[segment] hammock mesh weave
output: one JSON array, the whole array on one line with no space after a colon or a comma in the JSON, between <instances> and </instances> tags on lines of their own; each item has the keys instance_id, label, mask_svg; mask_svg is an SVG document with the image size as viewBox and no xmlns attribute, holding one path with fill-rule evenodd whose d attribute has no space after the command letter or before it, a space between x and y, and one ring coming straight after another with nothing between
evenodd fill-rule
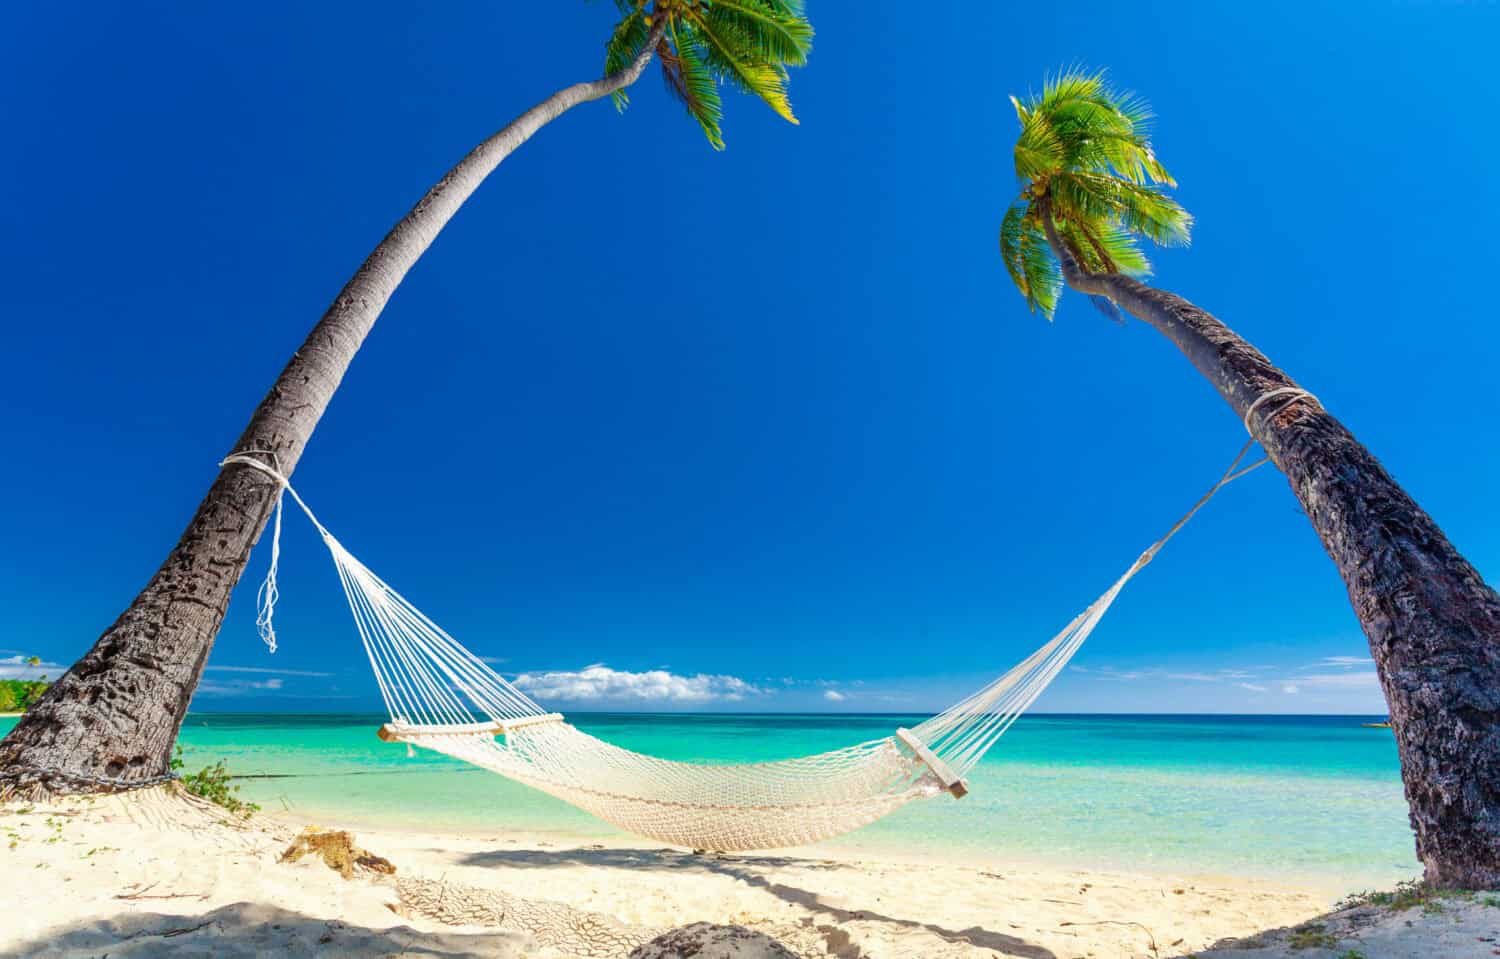
<instances>
[{"instance_id":1,"label":"hammock mesh weave","mask_svg":"<svg viewBox=\"0 0 1500 959\"><path fill-rule=\"evenodd\" d=\"M312 520L329 548L392 722L381 729L381 738L442 753L548 793L631 833L694 849L737 851L794 846L826 839L864 826L911 801L944 793L962 797L967 788L963 778L1071 659L1126 584L1217 490L1255 466L1235 472L1249 444L1219 481L1163 538L1146 550L1115 584L1033 654L973 695L909 730L897 730L893 736L803 758L745 764L686 763L653 757L614 746L577 729L540 706L457 641L356 559L328 532L278 471L242 453L224 461L250 466L272 476ZM259 626L270 648L276 649L271 616L277 597L275 580L280 548L282 498L277 498L270 572L259 596Z\"/></svg>"}]
</instances>

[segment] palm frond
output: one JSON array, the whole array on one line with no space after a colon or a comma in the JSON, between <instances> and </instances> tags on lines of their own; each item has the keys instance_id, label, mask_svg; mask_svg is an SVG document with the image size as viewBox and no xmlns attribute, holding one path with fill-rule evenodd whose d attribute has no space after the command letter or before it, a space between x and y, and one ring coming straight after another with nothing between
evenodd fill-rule
<instances>
[{"instance_id":1,"label":"palm frond","mask_svg":"<svg viewBox=\"0 0 1500 959\"><path fill-rule=\"evenodd\" d=\"M1166 191L1176 183L1153 151L1150 133L1152 112L1142 97L1111 87L1104 72L1071 68L1047 78L1040 93L1011 100L1021 126L1014 153L1015 172L1022 183L1021 198L1007 210L1000 228L1001 254L1009 274L1031 307L1051 317L1061 286L1060 270L1032 203L1042 196L1047 199L1059 241L1088 272L1146 276L1152 268L1139 242L1143 237L1161 245L1188 243L1193 217ZM1118 321L1119 309L1107 299L1094 304Z\"/></svg>"},{"instance_id":2,"label":"palm frond","mask_svg":"<svg viewBox=\"0 0 1500 959\"><path fill-rule=\"evenodd\" d=\"M1118 273L1138 277L1149 275L1151 268L1133 233L1107 222L1068 218L1057 223L1059 234L1085 268L1092 272Z\"/></svg>"},{"instance_id":3,"label":"palm frond","mask_svg":"<svg viewBox=\"0 0 1500 959\"><path fill-rule=\"evenodd\" d=\"M1003 218L999 238L1001 254L1012 280L1025 299L1031 310L1040 312L1050 320L1054 313L1062 285L1060 268L1040 227L1033 218L1028 217L1029 208L1027 204L1019 202L1010 207Z\"/></svg>"},{"instance_id":4,"label":"palm frond","mask_svg":"<svg viewBox=\"0 0 1500 959\"><path fill-rule=\"evenodd\" d=\"M627 13L617 24L606 46L605 75L610 75L628 67L642 51L649 39L650 28L642 11L631 4ZM622 88L611 95L617 110L623 111L629 102L627 92Z\"/></svg>"},{"instance_id":5,"label":"palm frond","mask_svg":"<svg viewBox=\"0 0 1500 959\"><path fill-rule=\"evenodd\" d=\"M1091 272L1106 272L1110 270L1109 260L1100 248L1091 242L1091 238L1087 231L1082 228L1078 221L1072 218L1066 218L1055 224L1059 237L1082 267Z\"/></svg>"},{"instance_id":6,"label":"palm frond","mask_svg":"<svg viewBox=\"0 0 1500 959\"><path fill-rule=\"evenodd\" d=\"M1063 284L1060 266L1040 226L1029 220L1023 231L1021 239L1021 262L1027 278L1028 289L1027 298L1029 306L1049 320L1053 319Z\"/></svg>"},{"instance_id":7,"label":"palm frond","mask_svg":"<svg viewBox=\"0 0 1500 959\"><path fill-rule=\"evenodd\" d=\"M1061 71L1045 81L1042 94L1033 99L1033 108L1039 112L1053 112L1060 104L1080 100L1099 100L1108 92L1105 83L1105 71L1100 70L1089 73L1077 67Z\"/></svg>"},{"instance_id":8,"label":"palm frond","mask_svg":"<svg viewBox=\"0 0 1500 959\"><path fill-rule=\"evenodd\" d=\"M1134 183L1112 175L1078 171L1056 173L1049 181L1048 190L1054 201L1055 212L1063 219L1108 222L1144 236L1161 245L1186 245L1190 240L1192 216L1159 186Z\"/></svg>"},{"instance_id":9,"label":"palm frond","mask_svg":"<svg viewBox=\"0 0 1500 959\"><path fill-rule=\"evenodd\" d=\"M1028 208L1026 203L1018 202L1011 205L1003 216L999 234L999 246L1002 259L1013 281L1022 294L1029 297L1028 288L1028 281L1021 258L1021 243L1024 226L1023 221Z\"/></svg>"},{"instance_id":10,"label":"palm frond","mask_svg":"<svg viewBox=\"0 0 1500 959\"><path fill-rule=\"evenodd\" d=\"M750 52L769 62L797 66L804 65L811 48L813 31L810 23L787 5L769 0L715 0L709 8L708 19L717 22L722 30L732 31L743 39Z\"/></svg>"},{"instance_id":11,"label":"palm frond","mask_svg":"<svg viewBox=\"0 0 1500 959\"><path fill-rule=\"evenodd\" d=\"M694 7L683 18L693 25L695 35L701 40L703 59L713 72L744 92L753 93L764 101L779 115L790 122L797 123L786 94L787 73L777 62L767 60L755 52L753 41L746 33L742 24L714 13L716 6L706 12Z\"/></svg>"},{"instance_id":12,"label":"palm frond","mask_svg":"<svg viewBox=\"0 0 1500 959\"><path fill-rule=\"evenodd\" d=\"M1112 271L1139 278L1151 275L1152 266L1133 233L1114 224L1084 224L1079 229L1087 238L1089 243L1109 265Z\"/></svg>"},{"instance_id":13,"label":"palm frond","mask_svg":"<svg viewBox=\"0 0 1500 959\"><path fill-rule=\"evenodd\" d=\"M1089 293L1088 299L1096 309L1113 322L1121 326L1125 326L1125 319L1118 306L1108 297Z\"/></svg>"},{"instance_id":14,"label":"palm frond","mask_svg":"<svg viewBox=\"0 0 1500 959\"><path fill-rule=\"evenodd\" d=\"M669 90L683 103L688 112L700 125L713 148L720 151L725 147L721 129L722 104L717 85L699 51L699 44L689 24L672 22L658 47L664 78Z\"/></svg>"},{"instance_id":15,"label":"palm frond","mask_svg":"<svg viewBox=\"0 0 1500 959\"><path fill-rule=\"evenodd\" d=\"M1014 150L1014 160L1016 175L1022 181L1039 180L1063 164L1066 154L1066 147L1054 127L1037 114L1031 114L1024 122Z\"/></svg>"},{"instance_id":16,"label":"palm frond","mask_svg":"<svg viewBox=\"0 0 1500 959\"><path fill-rule=\"evenodd\" d=\"M642 52L651 35L651 20L659 18L665 28L653 52L659 60L665 85L699 124L714 149L723 149L721 84L727 84L763 99L776 113L794 124L798 122L787 97L788 67L804 65L810 53L814 32L804 13L802 0L656 0L613 0L621 16L606 46L606 75L625 68ZM624 89L612 94L618 108L623 109L629 101Z\"/></svg>"},{"instance_id":17,"label":"palm frond","mask_svg":"<svg viewBox=\"0 0 1500 959\"><path fill-rule=\"evenodd\" d=\"M1024 126L1031 115L1032 111L1030 107L1014 95L1010 95L1009 99L1016 113L1018 118Z\"/></svg>"}]
</instances>

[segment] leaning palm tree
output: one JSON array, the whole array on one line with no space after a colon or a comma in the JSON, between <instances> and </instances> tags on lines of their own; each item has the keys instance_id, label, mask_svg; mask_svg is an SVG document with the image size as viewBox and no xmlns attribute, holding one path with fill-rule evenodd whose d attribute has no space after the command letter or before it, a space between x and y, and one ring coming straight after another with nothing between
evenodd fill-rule
<instances>
[{"instance_id":1,"label":"leaning palm tree","mask_svg":"<svg viewBox=\"0 0 1500 959\"><path fill-rule=\"evenodd\" d=\"M799 0L616 0L621 16L607 43L604 77L562 88L481 143L446 173L374 249L289 361L236 443L235 452L253 452L289 476L348 366L398 284L457 211L499 163L546 124L577 105L610 95L623 108L626 88L636 81L653 55L659 59L667 84L716 148L722 148L720 85L726 84L758 96L782 116L795 122L786 94L788 67L804 64L813 35ZM141 785L167 778L171 749L235 587L269 515L277 489L264 473L246 468L225 468L217 475L187 528L158 571L120 617L50 689L0 745L0 791L88 791Z\"/></svg>"},{"instance_id":2,"label":"leaning palm tree","mask_svg":"<svg viewBox=\"0 0 1500 959\"><path fill-rule=\"evenodd\" d=\"M1010 275L1032 309L1051 319L1064 284L1093 298L1096 306L1118 320L1122 309L1168 337L1240 416L1287 479L1341 575L1370 646L1395 730L1417 849L1429 881L1440 885L1494 888L1500 884L1500 598L1449 542L1437 526L1340 422L1250 344L1200 307L1140 281L1151 269L1138 241L1184 245L1192 219L1166 191L1174 182L1151 149L1148 108L1138 97L1111 89L1102 73L1065 72L1024 101L1011 98L1022 127L1013 156L1021 192L1002 220L999 245Z\"/></svg>"}]
</instances>

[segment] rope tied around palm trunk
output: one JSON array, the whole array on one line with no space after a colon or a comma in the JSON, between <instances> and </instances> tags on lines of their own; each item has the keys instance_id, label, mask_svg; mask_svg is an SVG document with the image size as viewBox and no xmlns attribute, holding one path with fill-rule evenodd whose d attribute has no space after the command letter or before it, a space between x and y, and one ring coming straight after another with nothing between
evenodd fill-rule
<instances>
[{"instance_id":1,"label":"rope tied around palm trunk","mask_svg":"<svg viewBox=\"0 0 1500 959\"><path fill-rule=\"evenodd\" d=\"M1264 417L1264 421L1268 421L1298 401L1309 400L1321 407L1321 401L1313 394L1298 386L1277 388L1261 394L1248 407L1243 419L1245 428L1255 441L1260 441L1252 425L1252 418L1260 406L1270 400L1284 396L1289 397L1285 402L1278 405Z\"/></svg>"},{"instance_id":2,"label":"rope tied around palm trunk","mask_svg":"<svg viewBox=\"0 0 1500 959\"><path fill-rule=\"evenodd\" d=\"M248 466L268 476L276 482L279 488L274 501L273 528L270 563L268 573L257 592L257 631L270 653L274 654L278 648L273 622L274 609L279 597L277 582L281 544L283 496L289 493L325 539L331 539L331 535L316 518L281 471L279 459L274 450L246 449L227 456L218 464L221 469L230 465ZM269 465L249 454L269 455L273 463Z\"/></svg>"},{"instance_id":3,"label":"rope tied around palm trunk","mask_svg":"<svg viewBox=\"0 0 1500 959\"><path fill-rule=\"evenodd\" d=\"M380 739L440 752L558 797L629 832L692 848L738 851L800 845L843 834L873 821L913 800L948 793L958 798L969 792L964 778L1060 673L1096 627L1127 583L1226 485L1269 462L1266 457L1244 466L1257 440L1252 433L1216 482L1095 601L1021 662L968 697L910 729L897 729L894 735L810 756L748 764L681 762L633 752L591 736L544 709L355 558L319 522L276 463L265 451L243 450L225 458L222 465L243 465L277 482L271 568L259 594L257 624L269 649L276 646L270 618L275 601L282 498L288 492L321 534L333 560L391 722L380 728ZM1257 399L1250 412L1276 397L1303 398L1303 391L1283 390Z\"/></svg>"}]
</instances>

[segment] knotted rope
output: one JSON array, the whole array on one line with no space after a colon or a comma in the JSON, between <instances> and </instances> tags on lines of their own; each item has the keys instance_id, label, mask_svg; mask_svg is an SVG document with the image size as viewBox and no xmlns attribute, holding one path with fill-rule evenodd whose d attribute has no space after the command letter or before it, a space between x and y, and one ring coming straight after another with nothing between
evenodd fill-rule
<instances>
[{"instance_id":1,"label":"knotted rope","mask_svg":"<svg viewBox=\"0 0 1500 959\"><path fill-rule=\"evenodd\" d=\"M1250 436L1218 480L1098 598L1041 648L981 690L915 727L887 738L797 759L739 765L675 762L628 751L591 737L544 710L348 553L319 522L276 464L254 458L266 451L243 450L223 459L222 466L244 465L277 482L270 572L259 593L257 627L270 650L277 648L271 621L280 543L282 495L289 492L320 533L331 552L392 723L381 736L450 755L550 793L631 832L695 848L742 850L796 845L837 835L870 822L911 800L947 791L962 796L962 779L1057 676L1095 628L1126 584L1225 486L1269 462L1268 456L1242 466L1256 442L1253 417L1269 401L1285 398L1269 415L1313 396L1297 387L1271 390L1252 401L1244 419Z\"/></svg>"},{"instance_id":2,"label":"knotted rope","mask_svg":"<svg viewBox=\"0 0 1500 959\"><path fill-rule=\"evenodd\" d=\"M1299 387L1283 387L1268 391L1257 397L1246 410L1243 420L1246 431L1258 441L1255 431L1252 426L1252 417L1260 406L1267 401L1283 396L1291 397L1285 402L1279 405L1264 417L1267 421L1300 400L1310 400L1322 407L1321 403L1316 396Z\"/></svg>"},{"instance_id":3,"label":"knotted rope","mask_svg":"<svg viewBox=\"0 0 1500 959\"><path fill-rule=\"evenodd\" d=\"M273 621L274 608L279 596L277 581L281 544L283 495L289 493L326 541L331 540L331 534L319 521L280 470L279 459L273 450L248 449L226 456L219 464L220 468L232 465L248 466L272 478L279 486L274 503L273 528L270 563L268 573L257 592L257 631L270 652L274 654L278 647ZM259 454L271 457L274 467L256 459L251 454Z\"/></svg>"}]
</instances>

